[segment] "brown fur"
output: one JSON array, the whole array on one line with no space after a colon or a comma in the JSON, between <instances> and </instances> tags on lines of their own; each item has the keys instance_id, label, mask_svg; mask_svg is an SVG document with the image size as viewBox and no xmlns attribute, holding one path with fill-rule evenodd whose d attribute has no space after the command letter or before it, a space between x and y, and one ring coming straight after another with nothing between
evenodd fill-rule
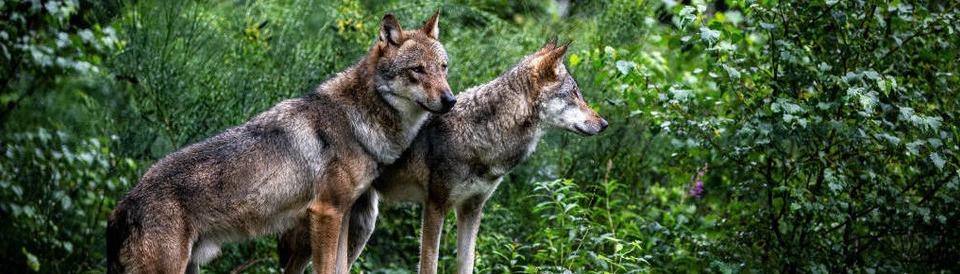
<instances>
[{"instance_id":1,"label":"brown fur","mask_svg":"<svg viewBox=\"0 0 960 274\"><path fill-rule=\"evenodd\" d=\"M608 124L585 103L575 82L561 62L568 46L550 42L540 50L497 79L459 94L459 102L450 113L434 116L399 160L386 168L374 183L372 192L356 202L351 212L351 224L370 224L350 226L351 234L366 235L348 238L350 263L357 258L373 228L377 212L368 208L376 208L377 196L382 195L386 201L410 201L423 203L420 263L420 273L436 273L440 235L445 216L452 207L457 210L458 264L460 273L472 273L475 245L483 206L505 174L518 165L532 153L542 133L543 128L561 128L583 135L594 135L603 130ZM295 254L296 239L304 239L307 235L294 230L285 233L278 247L285 254Z\"/></svg>"},{"instance_id":2,"label":"brown fur","mask_svg":"<svg viewBox=\"0 0 960 274\"><path fill-rule=\"evenodd\" d=\"M355 199L361 196L379 173L380 166L394 162L410 143L427 116L427 111L442 113L453 107L454 100L446 81L446 54L438 39L438 13L420 30L403 31L393 15L385 16L378 41L361 61L327 81L303 97L284 101L246 123L170 154L153 165L134 188L123 198L111 215L108 226L108 273L197 273L200 265L215 257L220 244L283 231L298 223L308 227L311 253L318 273L342 273L347 271L346 229L350 225L348 215Z\"/></svg>"}]
</instances>

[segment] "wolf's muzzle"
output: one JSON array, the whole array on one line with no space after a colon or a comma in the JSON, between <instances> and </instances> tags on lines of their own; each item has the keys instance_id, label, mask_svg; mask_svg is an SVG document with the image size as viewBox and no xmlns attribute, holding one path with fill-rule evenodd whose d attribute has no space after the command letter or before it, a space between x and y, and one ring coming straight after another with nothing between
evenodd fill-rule
<instances>
[{"instance_id":1,"label":"wolf's muzzle","mask_svg":"<svg viewBox=\"0 0 960 274\"><path fill-rule=\"evenodd\" d=\"M442 109L438 112L441 113L445 113L450 111L456 103L457 101L456 99L449 90L446 90L441 97Z\"/></svg>"}]
</instances>

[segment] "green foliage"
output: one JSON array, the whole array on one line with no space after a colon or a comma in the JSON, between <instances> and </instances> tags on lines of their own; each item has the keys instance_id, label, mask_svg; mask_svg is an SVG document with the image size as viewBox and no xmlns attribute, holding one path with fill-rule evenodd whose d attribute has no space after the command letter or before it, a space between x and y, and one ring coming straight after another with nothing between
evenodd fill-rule
<instances>
[{"instance_id":1,"label":"green foliage","mask_svg":"<svg viewBox=\"0 0 960 274\"><path fill-rule=\"evenodd\" d=\"M116 155L109 148L116 139L100 138L81 139L60 131L51 132L41 128L34 132L14 134L3 138L3 159L0 163L0 208L4 221L0 228L0 262L15 269L27 269L51 273L71 272L99 267L100 261L104 259L103 248L105 244L104 234L107 217L117 201L113 197L118 197L128 189L136 178L138 166L133 160Z\"/></svg>"},{"instance_id":2,"label":"green foliage","mask_svg":"<svg viewBox=\"0 0 960 274\"><path fill-rule=\"evenodd\" d=\"M699 75L660 92L661 125L689 141L682 145L726 179L718 186L732 190L719 198L730 201L744 201L734 208L728 203L716 209L731 220L721 228L742 233L725 235L715 253L722 262L741 262L749 268L766 271L838 272L847 269L889 272L921 272L959 267L941 258L959 251L949 243L959 235L948 229L957 218L955 213L957 192L944 188L957 178L956 127L943 127L945 120L957 121L957 53L956 24L957 6L952 4L916 4L876 2L839 2L797 5L788 3L759 3L745 6L747 25L735 25L718 15L707 21L702 14L690 15L680 43L706 52L708 60ZM918 238L925 244L914 245ZM924 52L941 52L934 56Z\"/></svg>"},{"instance_id":3,"label":"green foliage","mask_svg":"<svg viewBox=\"0 0 960 274\"><path fill-rule=\"evenodd\" d=\"M0 1L0 57L6 65L1 68L0 213L0 262L14 272L103 272L104 220L118 199L150 164L173 150L243 122L281 100L300 95L357 60L370 46L383 13L395 12L407 28L415 28L433 11L441 9L441 37L451 58L449 82L456 91L487 82L554 35L575 42L566 62L592 106L612 124L603 134L589 139L566 133L549 133L537 153L508 177L487 206L478 244L477 268L481 273L812 272L960 272L959 255L960 161L957 88L960 84L960 12L955 1L726 1L722 3L628 0L551 2L457 1L453 3L290 0L170 3L150 0L131 3L104 1ZM417 266L419 207L385 207L378 228L355 269L375 273L409 273ZM229 245L204 271L221 274L239 269L260 274L278 272L274 238L267 237ZM440 264L441 274L455 271L455 228L452 213L444 227Z\"/></svg>"},{"instance_id":4,"label":"green foliage","mask_svg":"<svg viewBox=\"0 0 960 274\"><path fill-rule=\"evenodd\" d=\"M89 82L103 72L101 65L110 53L122 48L123 44L112 27L103 25L93 16L93 12L108 13L106 2L95 5L75 0L62 1L5 1L0 4L0 62L4 63L0 70L0 128L11 129L8 121L14 118L21 122L12 124L32 131L29 125L54 123L58 126L63 125L33 112L13 112L21 105L35 106L50 103L61 105L70 105L62 101L67 97L72 100L94 100L90 95L96 95L97 85ZM49 109L49 113L65 112L73 115L82 114L85 110L65 110ZM55 93L67 93L72 96L49 97Z\"/></svg>"}]
</instances>

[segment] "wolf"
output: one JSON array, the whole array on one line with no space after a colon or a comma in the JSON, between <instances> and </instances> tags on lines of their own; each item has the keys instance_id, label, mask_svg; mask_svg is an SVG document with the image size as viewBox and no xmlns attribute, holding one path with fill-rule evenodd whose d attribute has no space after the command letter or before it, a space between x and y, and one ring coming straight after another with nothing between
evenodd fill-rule
<instances>
[{"instance_id":1,"label":"wolf","mask_svg":"<svg viewBox=\"0 0 960 274\"><path fill-rule=\"evenodd\" d=\"M329 79L302 97L283 101L245 123L170 154L155 163L123 198L109 217L107 233L108 273L198 273L199 267L218 255L220 244L283 231L298 223L304 223L309 231L309 249L318 273L346 273L346 231L349 223L349 210L354 201L367 190L384 165L394 162L411 143L431 113L446 113L456 102L447 82L447 54L439 39L439 11L416 30L403 30L395 16L388 14L382 18L378 39L360 61Z\"/></svg>"},{"instance_id":2,"label":"wolf","mask_svg":"<svg viewBox=\"0 0 960 274\"><path fill-rule=\"evenodd\" d=\"M379 199L389 202L418 202L423 204L419 273L436 273L440 235L444 217L451 208L456 209L457 227L458 273L472 273L475 255L474 251L483 207L504 176L531 155L545 130L551 128L559 128L586 136L597 135L609 124L587 105L575 80L561 62L570 44L558 45L555 40L549 42L539 50L493 81L470 89L457 95L459 103L447 114L433 116L399 160L388 166L352 207L349 234L349 263L354 262L372 233L378 213ZM301 273L307 261L309 233L305 226L298 226L282 234L278 246L278 253L286 273Z\"/></svg>"}]
</instances>

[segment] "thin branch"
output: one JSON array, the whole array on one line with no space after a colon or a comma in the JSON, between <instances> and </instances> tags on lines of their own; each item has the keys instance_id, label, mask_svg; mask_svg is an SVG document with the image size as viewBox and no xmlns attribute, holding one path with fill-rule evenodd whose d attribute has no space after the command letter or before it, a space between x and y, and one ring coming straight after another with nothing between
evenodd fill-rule
<instances>
[{"instance_id":1,"label":"thin branch","mask_svg":"<svg viewBox=\"0 0 960 274\"><path fill-rule=\"evenodd\" d=\"M242 273L247 269L258 263L269 260L269 258L263 257L265 258L260 258L252 259L238 266L229 272L232 274L237 274Z\"/></svg>"}]
</instances>

